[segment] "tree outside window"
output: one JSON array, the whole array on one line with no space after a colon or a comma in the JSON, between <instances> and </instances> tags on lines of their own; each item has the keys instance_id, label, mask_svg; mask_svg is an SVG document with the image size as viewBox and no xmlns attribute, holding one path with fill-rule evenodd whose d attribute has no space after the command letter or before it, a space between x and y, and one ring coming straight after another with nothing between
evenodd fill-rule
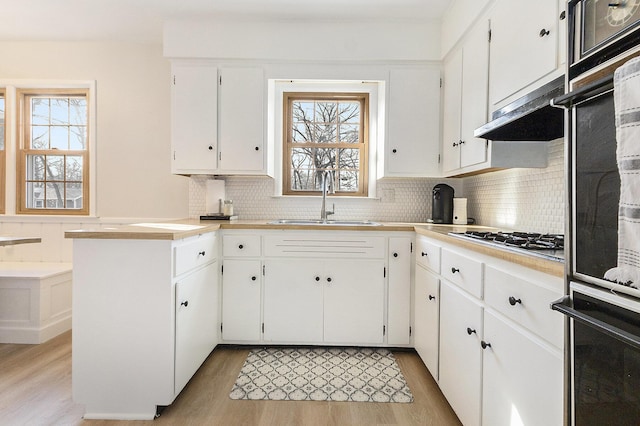
<instances>
[{"instance_id":1,"label":"tree outside window","mask_svg":"<svg viewBox=\"0 0 640 426\"><path fill-rule=\"evenodd\" d=\"M284 93L286 131L285 136L283 194L290 195L307 195L316 194L321 191L323 172L328 171L332 174L336 195L366 196L367 176L367 123L368 95L361 93L354 94L334 93Z\"/></svg>"},{"instance_id":2,"label":"tree outside window","mask_svg":"<svg viewBox=\"0 0 640 426\"><path fill-rule=\"evenodd\" d=\"M86 90L68 92L36 93L20 92L22 120L21 125L21 145L18 168L20 175L18 194L19 213L80 214L88 214L88 94Z\"/></svg>"}]
</instances>

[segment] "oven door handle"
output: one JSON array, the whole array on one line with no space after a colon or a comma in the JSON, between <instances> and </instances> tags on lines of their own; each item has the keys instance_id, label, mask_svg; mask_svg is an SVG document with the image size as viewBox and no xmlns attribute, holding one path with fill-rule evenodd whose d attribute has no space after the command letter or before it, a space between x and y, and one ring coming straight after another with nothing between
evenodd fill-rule
<instances>
[{"instance_id":1,"label":"oven door handle","mask_svg":"<svg viewBox=\"0 0 640 426\"><path fill-rule=\"evenodd\" d=\"M613 89L613 74L611 74L579 88L569 93L553 98L550 102L551 106L563 108L570 108L574 105L583 101L600 95Z\"/></svg>"},{"instance_id":2,"label":"oven door handle","mask_svg":"<svg viewBox=\"0 0 640 426\"><path fill-rule=\"evenodd\" d=\"M589 326L609 336L619 340L640 350L640 337L614 326L576 310L572 307L571 298L570 296L565 296L560 299L551 303L551 309L559 312L579 322Z\"/></svg>"}]
</instances>

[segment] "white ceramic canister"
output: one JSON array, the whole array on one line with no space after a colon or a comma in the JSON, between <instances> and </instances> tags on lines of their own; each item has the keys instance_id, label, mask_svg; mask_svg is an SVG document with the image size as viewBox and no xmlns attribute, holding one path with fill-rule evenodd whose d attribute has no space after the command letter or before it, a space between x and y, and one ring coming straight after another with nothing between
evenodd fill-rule
<instances>
[{"instance_id":1,"label":"white ceramic canister","mask_svg":"<svg viewBox=\"0 0 640 426\"><path fill-rule=\"evenodd\" d=\"M462 225L467 225L467 198L453 198L453 224Z\"/></svg>"}]
</instances>

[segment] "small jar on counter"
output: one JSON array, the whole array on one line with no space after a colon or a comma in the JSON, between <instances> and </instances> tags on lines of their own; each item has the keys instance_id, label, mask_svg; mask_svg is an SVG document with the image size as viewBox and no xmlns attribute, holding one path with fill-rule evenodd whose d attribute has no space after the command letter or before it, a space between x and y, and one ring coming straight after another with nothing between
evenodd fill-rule
<instances>
[{"instance_id":1,"label":"small jar on counter","mask_svg":"<svg viewBox=\"0 0 640 426\"><path fill-rule=\"evenodd\" d=\"M233 214L233 201L231 200L224 200L223 203L223 214L226 216L232 216Z\"/></svg>"}]
</instances>

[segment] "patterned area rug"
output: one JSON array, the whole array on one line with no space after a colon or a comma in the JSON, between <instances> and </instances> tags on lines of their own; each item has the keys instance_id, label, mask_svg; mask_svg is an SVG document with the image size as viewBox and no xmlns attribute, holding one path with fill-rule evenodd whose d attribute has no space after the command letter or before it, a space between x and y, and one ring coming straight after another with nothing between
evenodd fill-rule
<instances>
[{"instance_id":1,"label":"patterned area rug","mask_svg":"<svg viewBox=\"0 0 640 426\"><path fill-rule=\"evenodd\" d=\"M386 349L354 348L264 348L251 350L230 393L230 399L267 400L291 400L381 402L391 402L408 403L414 401L411 392L392 353Z\"/></svg>"}]
</instances>

